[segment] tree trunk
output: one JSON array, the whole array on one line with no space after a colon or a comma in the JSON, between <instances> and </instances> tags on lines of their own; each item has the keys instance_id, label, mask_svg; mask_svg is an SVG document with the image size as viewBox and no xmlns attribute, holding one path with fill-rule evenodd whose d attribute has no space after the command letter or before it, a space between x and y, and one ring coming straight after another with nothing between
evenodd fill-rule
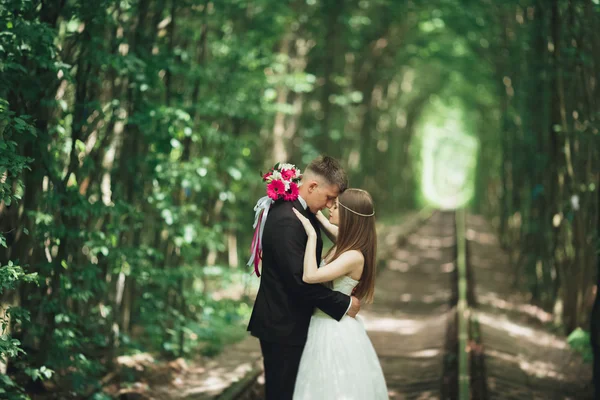
<instances>
[{"instance_id":1,"label":"tree trunk","mask_svg":"<svg viewBox=\"0 0 600 400\"><path fill-rule=\"evenodd\" d=\"M597 276L596 281L596 296L591 316L591 342L594 356L593 379L595 390L595 399L600 400L600 255L596 255ZM600 239L600 196L597 191L597 216L596 237L597 243ZM598 244L596 246L598 249Z\"/></svg>"},{"instance_id":2,"label":"tree trunk","mask_svg":"<svg viewBox=\"0 0 600 400\"><path fill-rule=\"evenodd\" d=\"M339 60L343 54L340 50L340 32L342 27L340 20L344 3L335 1L323 1L323 10L326 23L325 48L323 63L323 77L324 81L321 91L321 108L323 113L321 123L321 133L317 142L319 146L317 150L322 153L326 148L331 156L338 157L341 155L340 146L334 146L330 136L331 123L335 116L336 112L336 106L330 102L330 97L336 93L336 85L333 78L338 71Z\"/></svg>"},{"instance_id":3,"label":"tree trunk","mask_svg":"<svg viewBox=\"0 0 600 400\"><path fill-rule=\"evenodd\" d=\"M288 152L286 148L284 135L285 131L285 121L286 117L285 113L280 110L275 113L275 116L273 130L273 149L272 154L273 162L284 162L288 161ZM277 91L278 93L276 102L279 107L282 107L287 104L289 90L286 85L283 79ZM280 44L279 53L288 56L290 52L290 46L291 36L288 32L283 38ZM288 65L286 65L284 75L287 74L288 69Z\"/></svg>"}]
</instances>

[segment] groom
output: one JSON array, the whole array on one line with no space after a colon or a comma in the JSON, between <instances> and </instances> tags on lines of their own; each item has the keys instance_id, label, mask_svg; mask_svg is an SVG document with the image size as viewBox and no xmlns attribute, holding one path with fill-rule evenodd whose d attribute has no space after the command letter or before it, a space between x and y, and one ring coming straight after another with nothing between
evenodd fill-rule
<instances>
[{"instance_id":1,"label":"groom","mask_svg":"<svg viewBox=\"0 0 600 400\"><path fill-rule=\"evenodd\" d=\"M307 236L301 223L292 211L294 207L311 221L317 233L317 265L320 264L323 244L315 213L323 209L331 207L339 194L345 190L348 184L347 176L336 159L326 156L320 156L311 162L304 172L299 190L300 197L294 202L278 200L273 204L268 214L262 238L263 243L262 272L260 286L248 328L252 335L259 338L264 361L266 394L266 400L292 400L296 378L302 353L306 341L310 319L315 307L317 307L338 321L346 314L354 318L360 309L360 303L357 298L333 291L320 284L307 284L303 282L303 262Z\"/></svg>"}]
</instances>

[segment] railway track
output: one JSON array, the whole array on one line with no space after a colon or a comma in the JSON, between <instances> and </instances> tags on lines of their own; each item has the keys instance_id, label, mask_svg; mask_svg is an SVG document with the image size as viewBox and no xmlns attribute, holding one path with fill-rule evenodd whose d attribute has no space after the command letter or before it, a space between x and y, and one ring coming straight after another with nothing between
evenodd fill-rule
<instances>
[{"instance_id":1,"label":"railway track","mask_svg":"<svg viewBox=\"0 0 600 400\"><path fill-rule=\"evenodd\" d=\"M490 271L489 265L495 261L507 277L510 272L491 231L478 234L475 230L482 228L467 222L466 212L460 210L456 212L435 212L409 234L402 236L386 254L377 278L375 304L364 307L360 314L379 357L387 382L391 400L434 400L543 399L580 400L591 399L590 387L581 383L591 368L577 363L577 357L564 344L564 338L557 337L531 328L532 343L527 343L495 325L492 318L503 317L504 310L495 309L495 303L484 300L495 290L508 299L512 289L507 287L505 294L497 289L498 272ZM234 390L228 390L217 399L253 400L264 398L264 382L259 370L239 383ZM542 377L533 366L529 372L524 364L529 356L541 365L542 354L554 358L569 357L562 367L558 361L554 372ZM554 346L552 354L541 347L534 353L536 334ZM497 252L486 255L481 246L482 240L490 246L488 250ZM483 305L476 303L479 297L484 298Z\"/></svg>"}]
</instances>

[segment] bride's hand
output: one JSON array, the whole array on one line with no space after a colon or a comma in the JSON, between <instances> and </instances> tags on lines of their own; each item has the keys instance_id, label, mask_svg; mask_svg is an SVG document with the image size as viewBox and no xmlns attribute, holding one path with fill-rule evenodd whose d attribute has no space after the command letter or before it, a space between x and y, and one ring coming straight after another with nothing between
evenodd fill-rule
<instances>
[{"instance_id":1,"label":"bride's hand","mask_svg":"<svg viewBox=\"0 0 600 400\"><path fill-rule=\"evenodd\" d=\"M316 232L313 226L310 221L294 208L293 209L293 210L296 215L301 222L306 232L309 237L313 236L316 237Z\"/></svg>"},{"instance_id":2,"label":"bride's hand","mask_svg":"<svg viewBox=\"0 0 600 400\"><path fill-rule=\"evenodd\" d=\"M318 211L316 215L318 219L322 224L323 222L324 221L328 221L328 218L321 212L323 211Z\"/></svg>"}]
</instances>

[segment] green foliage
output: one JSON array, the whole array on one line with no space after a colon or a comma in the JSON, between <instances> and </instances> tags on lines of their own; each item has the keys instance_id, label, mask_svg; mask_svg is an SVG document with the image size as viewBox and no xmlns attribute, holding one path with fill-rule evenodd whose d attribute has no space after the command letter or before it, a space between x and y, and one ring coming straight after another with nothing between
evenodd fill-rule
<instances>
[{"instance_id":1,"label":"green foliage","mask_svg":"<svg viewBox=\"0 0 600 400\"><path fill-rule=\"evenodd\" d=\"M30 400L30 398L21 387L12 380L9 376L2 374L0 377L0 395L2 395L2 398L8 400Z\"/></svg>"},{"instance_id":2,"label":"green foliage","mask_svg":"<svg viewBox=\"0 0 600 400\"><path fill-rule=\"evenodd\" d=\"M590 332L585 330L578 328L568 336L567 341L571 347L576 351L581 354L585 362L591 363L594 356L592 350L590 338Z\"/></svg>"},{"instance_id":3,"label":"green foliage","mask_svg":"<svg viewBox=\"0 0 600 400\"><path fill-rule=\"evenodd\" d=\"M10 289L14 289L19 282L37 282L38 277L36 273L26 274L20 266L14 265L12 261L8 261L7 265L0 266L0 294L4 293L5 291Z\"/></svg>"},{"instance_id":4,"label":"green foliage","mask_svg":"<svg viewBox=\"0 0 600 400\"><path fill-rule=\"evenodd\" d=\"M12 139L18 136L36 135L35 127L28 122L31 116L25 115L21 115L17 117L15 112L9 110L9 105L7 101L0 97L0 201L3 201L9 207L13 201L20 200L24 190L22 182L19 178L24 170L27 169L32 160L31 158L20 156L17 151L17 142ZM3 236L0 235L0 240L2 240ZM6 245L3 241L0 244Z\"/></svg>"},{"instance_id":5,"label":"green foliage","mask_svg":"<svg viewBox=\"0 0 600 400\"><path fill-rule=\"evenodd\" d=\"M33 159L19 155L17 151L17 143L13 138L31 135L36 136L36 130L30 121L31 117L27 115L16 116L16 113L9 110L9 103L4 99L0 97L0 203L8 207L21 200L24 190L23 182L20 177L24 170L29 169L29 165ZM25 354L21 342L10 335L10 326L20 325L30 320L30 312L22 308L3 305L0 315L0 359L7 360L15 359L21 354ZM22 266L16 264L9 259L5 266L0 263L0 297L9 291L15 290L21 283L38 283L38 273L26 273ZM2 376L0 388L0 393L4 399L28 399L21 387L7 376ZM0 246L8 248L5 232L0 231ZM51 371L42 366L44 377L48 377ZM38 373L39 369L30 369L33 374ZM25 228L22 233L29 234Z\"/></svg>"},{"instance_id":6,"label":"green foliage","mask_svg":"<svg viewBox=\"0 0 600 400\"><path fill-rule=\"evenodd\" d=\"M38 276L39 289L24 291L27 309L38 308L43 318L33 320L11 316L34 353L20 354L16 338L11 343L16 367L34 379L51 379L64 390L83 395L96 387L115 355L139 351L156 351L167 357L190 355L198 351L211 354L243 335L247 305L239 300L215 302L206 283L227 278L207 275L206 259L213 253L223 255L226 239L239 225L250 226L251 197L244 195L251 189L242 178L248 170L258 169L261 155L254 134L273 111L263 91L277 82L268 83L263 69L278 67L273 49L285 21L274 24L247 20L248 6L232 2L216 8L204 2L175 5L176 29L151 26L169 15L164 3L149 1L126 3L108 0L98 4L79 2L39 8L25 1L3 2L0 19L10 30L0 37L0 51L9 57L0 69L3 74L0 96L11 101L2 100L1 172L6 171L1 200L8 206L28 189L36 197L16 220L30 231L27 241L21 236L5 244L13 252L25 247L34 249L21 262L29 264L33 275L24 275L18 267L2 269L8 286ZM288 18L290 9L273 5L272 11ZM24 189L20 179L24 177L39 184ZM206 21L205 36L199 35L198 21ZM293 84L302 86L300 75ZM56 372L51 377L43 367Z\"/></svg>"}]
</instances>

